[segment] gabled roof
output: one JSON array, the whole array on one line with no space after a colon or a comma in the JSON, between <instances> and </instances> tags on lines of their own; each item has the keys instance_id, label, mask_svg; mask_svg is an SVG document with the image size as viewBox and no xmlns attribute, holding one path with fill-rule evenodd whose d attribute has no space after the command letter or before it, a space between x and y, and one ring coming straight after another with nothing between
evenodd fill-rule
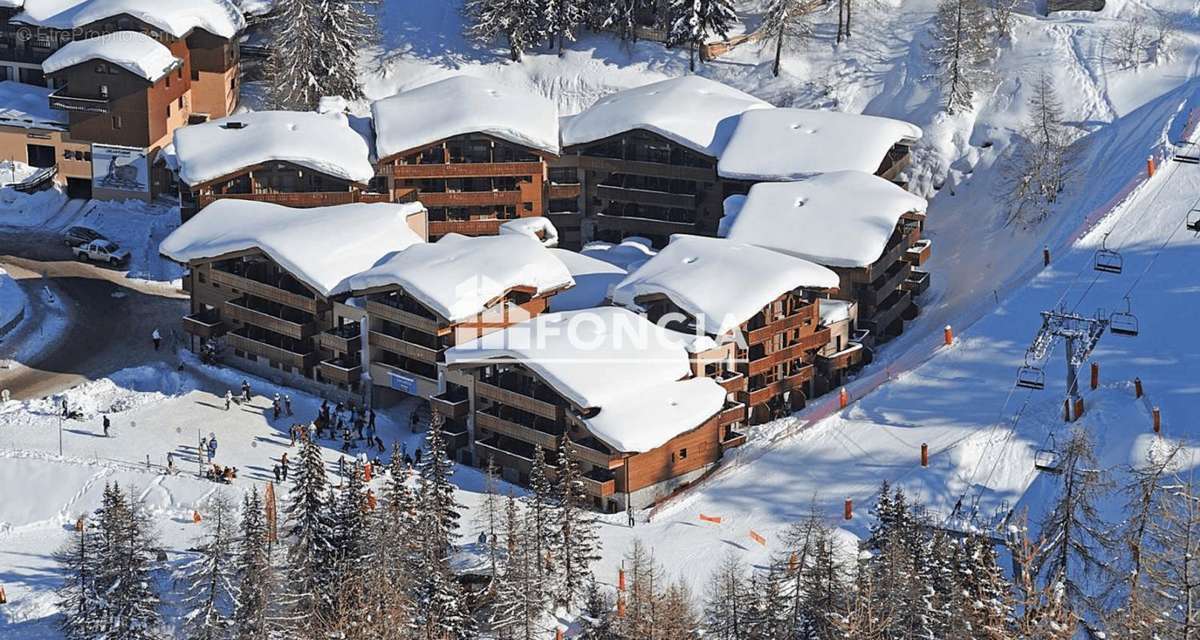
<instances>
[{"instance_id":1,"label":"gabled roof","mask_svg":"<svg viewBox=\"0 0 1200 640\"><path fill-rule=\"evenodd\" d=\"M174 144L180 167L180 178L189 185L195 186L233 174L247 168L272 161L290 162L331 176L362 184L369 182L375 174L367 141L350 126L347 116L340 113L319 114L315 112L263 111L240 114L202 124L181 127L174 132Z\"/></svg>"},{"instance_id":2,"label":"gabled roof","mask_svg":"<svg viewBox=\"0 0 1200 640\"><path fill-rule=\"evenodd\" d=\"M228 0L25 0L10 4L25 9L12 20L20 23L62 30L78 29L103 20L126 14L164 31L177 38L184 37L197 28L229 40L245 27L245 20L237 6Z\"/></svg>"},{"instance_id":3,"label":"gabled roof","mask_svg":"<svg viewBox=\"0 0 1200 640\"><path fill-rule=\"evenodd\" d=\"M555 154L559 153L557 108L554 103L544 97L476 77L460 75L408 90L374 102L372 108L378 156L382 159L450 137L472 133L482 133L519 145Z\"/></svg>"},{"instance_id":4,"label":"gabled roof","mask_svg":"<svg viewBox=\"0 0 1200 640\"><path fill-rule=\"evenodd\" d=\"M828 266L852 268L868 266L880 258L901 217L908 212L924 212L928 204L925 200L882 178L864 172L843 171L817 175L797 182L759 183L752 187L729 232L729 240L761 246Z\"/></svg>"},{"instance_id":5,"label":"gabled roof","mask_svg":"<svg viewBox=\"0 0 1200 640\"><path fill-rule=\"evenodd\" d=\"M169 49L156 40L139 32L121 31L83 40L76 40L68 43L49 56L42 64L44 73L51 74L92 60L103 60L116 65L152 83L156 82L182 62Z\"/></svg>"},{"instance_id":6,"label":"gabled roof","mask_svg":"<svg viewBox=\"0 0 1200 640\"><path fill-rule=\"evenodd\" d=\"M677 436L698 427L722 409L727 394L712 378L686 378L692 373L684 336L652 324L642 316L614 306L570 312L542 314L530 320L447 350L445 357L448 365L482 364L495 359L515 360L535 373L560 394L579 407L600 409L591 417L582 419L590 432L618 452L643 452L657 448Z\"/></svg>"},{"instance_id":7,"label":"gabled roof","mask_svg":"<svg viewBox=\"0 0 1200 640\"><path fill-rule=\"evenodd\" d=\"M445 319L453 323L468 319L482 312L494 301L513 289L528 289L540 296L575 284L566 268L538 241L528 236L515 234L477 237L448 234L437 242L417 245L395 255L373 268L350 278L352 290L363 291L384 287L397 286Z\"/></svg>"},{"instance_id":8,"label":"gabled roof","mask_svg":"<svg viewBox=\"0 0 1200 640\"><path fill-rule=\"evenodd\" d=\"M801 288L826 289L838 287L839 279L834 272L817 264L751 245L723 239L677 234L666 247L612 289L611 296L614 303L631 308L640 308L639 297L659 295L667 297L678 307L695 317L699 329L711 336L723 336L749 320L765 306L786 292Z\"/></svg>"},{"instance_id":9,"label":"gabled roof","mask_svg":"<svg viewBox=\"0 0 1200 640\"><path fill-rule=\"evenodd\" d=\"M748 180L796 180L819 173L847 170L875 173L889 150L898 142L914 142L923 135L919 127L903 121L887 118L830 111L788 108L753 110L741 116L733 135L718 161L718 174L724 178Z\"/></svg>"},{"instance_id":10,"label":"gabled roof","mask_svg":"<svg viewBox=\"0 0 1200 640\"><path fill-rule=\"evenodd\" d=\"M408 225L407 218L424 210L419 203L389 204L350 204L327 207L296 209L270 203L225 199L210 204L164 239L159 248L160 253L180 263L217 258L224 255L254 249L262 251L289 273L325 297L349 291L350 277L372 267L391 256L423 241Z\"/></svg>"},{"instance_id":11,"label":"gabled roof","mask_svg":"<svg viewBox=\"0 0 1200 640\"><path fill-rule=\"evenodd\" d=\"M580 113L565 119L561 134L563 147L592 142L637 129L650 131L714 159L720 156L733 133L739 117L748 110L770 108L766 102L726 85L693 74L669 79L621 91L604 97Z\"/></svg>"}]
</instances>

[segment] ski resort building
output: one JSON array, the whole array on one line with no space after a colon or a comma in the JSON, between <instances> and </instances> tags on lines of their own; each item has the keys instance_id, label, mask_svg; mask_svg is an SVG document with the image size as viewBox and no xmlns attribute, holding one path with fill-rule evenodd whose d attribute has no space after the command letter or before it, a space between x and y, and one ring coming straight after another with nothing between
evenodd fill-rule
<instances>
[{"instance_id":1,"label":"ski resort building","mask_svg":"<svg viewBox=\"0 0 1200 640\"><path fill-rule=\"evenodd\" d=\"M522 234L507 234L490 237L470 237L450 233L435 243L416 245L349 279L354 294L362 298L369 324L367 335L371 379L376 387L376 400L386 403L402 394L430 398L448 419L461 419L462 389L445 382L440 369L446 349L543 313L551 296L575 284L568 271L541 242Z\"/></svg>"},{"instance_id":2,"label":"ski resort building","mask_svg":"<svg viewBox=\"0 0 1200 640\"><path fill-rule=\"evenodd\" d=\"M856 304L857 328L864 333L857 339L872 344L888 340L902 332L904 321L914 319L919 311L912 298L929 287L929 273L916 269L929 257L930 241L920 239L927 201L879 177L856 171L830 172L794 182L762 183L753 186L745 198L734 197L728 212L728 240L756 245L826 266L836 272L839 280L835 297Z\"/></svg>"},{"instance_id":3,"label":"ski resort building","mask_svg":"<svg viewBox=\"0 0 1200 640\"><path fill-rule=\"evenodd\" d=\"M567 439L582 471L584 487L595 508L609 511L647 506L703 475L716 464L727 447L743 441L729 426L741 421L742 407L729 407L726 390L711 378L698 375L691 355L697 341L713 342L664 329L623 308L605 307L588 310L548 314L454 347L446 352L447 377L456 379L465 392L463 411L469 416L470 461L481 467L493 461L507 480L527 484L536 449L541 448L553 474L562 440Z\"/></svg>"},{"instance_id":4,"label":"ski resort building","mask_svg":"<svg viewBox=\"0 0 1200 640\"><path fill-rule=\"evenodd\" d=\"M181 320L193 351L218 354L242 368L302 386L319 385L320 390L356 397L361 394L360 379L365 364L360 357L366 329L363 310L350 301L350 277L370 268L388 256L425 241L413 228L413 220L424 217L420 204L350 204L318 208L294 209L271 203L231 199L214 202L166 238L159 247L162 254L189 267L184 283L191 296L191 312Z\"/></svg>"},{"instance_id":5,"label":"ski resort building","mask_svg":"<svg viewBox=\"0 0 1200 640\"><path fill-rule=\"evenodd\" d=\"M61 173L54 178L74 197L150 199L175 187L162 162L161 150L170 143L173 130L190 122L224 116L237 107L239 88L239 60L236 39L245 22L229 0L66 0L58 3L15 0L0 6L0 79L53 89L46 99L50 108L63 113L67 121L66 134L47 137L33 131L20 138L0 130L0 146L13 151L10 158Z\"/></svg>"},{"instance_id":6,"label":"ski resort building","mask_svg":"<svg viewBox=\"0 0 1200 640\"><path fill-rule=\"evenodd\" d=\"M223 199L233 199L269 202L298 208L319 207L358 202L392 202L391 192L373 190L371 185L375 172L367 139L352 127L345 114L285 111L251 112L179 129L174 136L175 161L180 182L181 216L186 220L212 202Z\"/></svg>"},{"instance_id":7,"label":"ski resort building","mask_svg":"<svg viewBox=\"0 0 1200 640\"><path fill-rule=\"evenodd\" d=\"M704 372L732 392L747 411L746 419L752 424L764 422L803 407L808 399L831 388L827 375L818 376L814 365L818 354L834 341L831 330L822 321L820 297L839 286L838 276L831 270L808 261L752 245L713 238L681 235L613 288L610 294L614 303L644 313L649 320L684 332L707 336L730 348L730 357L710 362Z\"/></svg>"},{"instance_id":8,"label":"ski resort building","mask_svg":"<svg viewBox=\"0 0 1200 640\"><path fill-rule=\"evenodd\" d=\"M429 209L431 240L452 233L470 236L496 235L504 221L539 216L547 212L548 182L548 163L559 154L558 117L556 106L544 97L524 93L480 78L457 76L403 92L373 103L372 108L379 176L397 202L417 198Z\"/></svg>"}]
</instances>

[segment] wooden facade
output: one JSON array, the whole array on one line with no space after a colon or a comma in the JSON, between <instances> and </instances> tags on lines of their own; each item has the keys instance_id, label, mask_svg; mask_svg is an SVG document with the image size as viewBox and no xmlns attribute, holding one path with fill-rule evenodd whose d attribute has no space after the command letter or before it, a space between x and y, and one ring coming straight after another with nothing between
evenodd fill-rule
<instances>
[{"instance_id":1,"label":"wooden facade","mask_svg":"<svg viewBox=\"0 0 1200 640\"><path fill-rule=\"evenodd\" d=\"M378 167L381 182L386 181L387 190L398 203L418 199L429 210L429 234L432 241L448 233L457 233L470 236L496 235L503 221L524 217L540 216L546 213L548 192L547 162L555 157L544 151L522 146L481 133L473 133L441 140L380 159Z\"/></svg>"}]
</instances>

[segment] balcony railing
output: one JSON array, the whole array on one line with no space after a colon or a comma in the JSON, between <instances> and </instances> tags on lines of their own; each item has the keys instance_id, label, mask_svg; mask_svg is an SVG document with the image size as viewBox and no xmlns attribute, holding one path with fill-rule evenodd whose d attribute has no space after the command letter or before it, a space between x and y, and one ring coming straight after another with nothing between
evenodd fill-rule
<instances>
[{"instance_id":1,"label":"balcony railing","mask_svg":"<svg viewBox=\"0 0 1200 640\"><path fill-rule=\"evenodd\" d=\"M476 411L476 426L506 436L553 451L558 448L558 436L481 411Z\"/></svg>"},{"instance_id":2,"label":"balcony railing","mask_svg":"<svg viewBox=\"0 0 1200 640\"><path fill-rule=\"evenodd\" d=\"M859 327L871 331L877 340L887 340L886 331L911 304L911 292L900 289L893 292L876 310L874 314L864 318L860 316Z\"/></svg>"},{"instance_id":3,"label":"balcony railing","mask_svg":"<svg viewBox=\"0 0 1200 640\"><path fill-rule=\"evenodd\" d=\"M371 345L390 352L422 362L437 364L439 351L377 331L369 331L369 341Z\"/></svg>"},{"instance_id":4,"label":"balcony railing","mask_svg":"<svg viewBox=\"0 0 1200 640\"><path fill-rule=\"evenodd\" d=\"M803 338L797 343L751 361L748 367L749 375L753 376L765 372L778 365L804 356L806 352L820 348L829 342L831 333L830 329L822 328L812 334Z\"/></svg>"},{"instance_id":5,"label":"balcony railing","mask_svg":"<svg viewBox=\"0 0 1200 640\"><path fill-rule=\"evenodd\" d=\"M211 269L211 278L213 282L236 290L312 313L317 314L317 302L315 298L288 291L275 286L219 269Z\"/></svg>"},{"instance_id":6,"label":"balcony railing","mask_svg":"<svg viewBox=\"0 0 1200 640\"><path fill-rule=\"evenodd\" d=\"M430 236L441 236L450 233L456 233L468 236L481 236L498 235L500 226L508 220L496 219L477 219L473 220L460 220L428 221L428 232Z\"/></svg>"},{"instance_id":7,"label":"balcony railing","mask_svg":"<svg viewBox=\"0 0 1200 640\"><path fill-rule=\"evenodd\" d=\"M884 300L901 285L911 272L912 266L907 261L897 261L881 276L871 283L862 287L859 294L859 303L866 307L874 307Z\"/></svg>"},{"instance_id":8,"label":"balcony railing","mask_svg":"<svg viewBox=\"0 0 1200 640\"><path fill-rule=\"evenodd\" d=\"M226 316L246 324L254 325L297 340L303 340L317 334L317 325L316 321L298 322L285 319L247 306L244 301L231 300L225 302L224 311Z\"/></svg>"},{"instance_id":9,"label":"balcony railing","mask_svg":"<svg viewBox=\"0 0 1200 640\"><path fill-rule=\"evenodd\" d=\"M722 426L744 421L747 417L746 412L746 406L744 403L727 401L725 404L718 417L718 423Z\"/></svg>"},{"instance_id":10,"label":"balcony railing","mask_svg":"<svg viewBox=\"0 0 1200 640\"><path fill-rule=\"evenodd\" d=\"M847 369L861 363L866 355L862 344L851 341L845 349L829 355L818 355L815 363L817 368L824 373L828 374L835 371Z\"/></svg>"},{"instance_id":11,"label":"balcony railing","mask_svg":"<svg viewBox=\"0 0 1200 640\"><path fill-rule=\"evenodd\" d=\"M722 371L719 376L714 378L717 383L728 393L736 393L734 392L745 390L746 386L746 377L742 372Z\"/></svg>"},{"instance_id":12,"label":"balcony railing","mask_svg":"<svg viewBox=\"0 0 1200 640\"><path fill-rule=\"evenodd\" d=\"M185 315L182 319L182 328L186 333L203 338L210 338L222 335L226 332L227 328L217 313L209 311Z\"/></svg>"},{"instance_id":13,"label":"balcony railing","mask_svg":"<svg viewBox=\"0 0 1200 640\"><path fill-rule=\"evenodd\" d=\"M477 381L475 385L477 395L551 420L558 420L560 416L560 409L557 405L537 399L519 392L503 388L487 382Z\"/></svg>"},{"instance_id":14,"label":"balcony railing","mask_svg":"<svg viewBox=\"0 0 1200 640\"><path fill-rule=\"evenodd\" d=\"M64 87L50 94L49 99L49 108L70 112L107 113L111 111L111 103L110 98L69 96L64 93L68 89Z\"/></svg>"},{"instance_id":15,"label":"balcony railing","mask_svg":"<svg viewBox=\"0 0 1200 640\"><path fill-rule=\"evenodd\" d=\"M616 492L615 476L609 471L594 470L581 475L580 479L585 491L588 495L604 498L611 496Z\"/></svg>"},{"instance_id":16,"label":"balcony railing","mask_svg":"<svg viewBox=\"0 0 1200 640\"><path fill-rule=\"evenodd\" d=\"M520 191L490 191L468 192L441 192L421 190L419 194L419 200L428 207L457 207L480 206L514 206L522 203L522 195Z\"/></svg>"},{"instance_id":17,"label":"balcony railing","mask_svg":"<svg viewBox=\"0 0 1200 640\"><path fill-rule=\"evenodd\" d=\"M541 175L544 170L543 162L500 162L498 163L451 163L394 165L392 172L395 178L406 179L510 176Z\"/></svg>"},{"instance_id":18,"label":"balcony railing","mask_svg":"<svg viewBox=\"0 0 1200 640\"><path fill-rule=\"evenodd\" d=\"M311 367L316 358L316 352L300 353L263 342L236 332L227 333L226 339L231 347L253 355L262 356L274 362L306 371Z\"/></svg>"},{"instance_id":19,"label":"balcony railing","mask_svg":"<svg viewBox=\"0 0 1200 640\"><path fill-rule=\"evenodd\" d=\"M366 306L367 312L373 316L398 324L416 329L425 333L436 334L438 330L438 324L437 320L408 311L388 302L389 298L384 297L368 298Z\"/></svg>"},{"instance_id":20,"label":"balcony railing","mask_svg":"<svg viewBox=\"0 0 1200 640\"><path fill-rule=\"evenodd\" d=\"M746 432L730 428L725 433L720 443L722 450L738 447L746 443L747 439Z\"/></svg>"},{"instance_id":21,"label":"balcony railing","mask_svg":"<svg viewBox=\"0 0 1200 640\"><path fill-rule=\"evenodd\" d=\"M802 368L799 372L775 382L770 383L759 389L750 392L748 405L755 406L768 402L772 398L783 393L800 387L813 378L813 367L809 365Z\"/></svg>"},{"instance_id":22,"label":"balcony railing","mask_svg":"<svg viewBox=\"0 0 1200 640\"><path fill-rule=\"evenodd\" d=\"M601 184L596 186L596 197L607 200L686 209L694 209L696 205L696 197L691 194L674 193L643 189Z\"/></svg>"},{"instance_id":23,"label":"balcony railing","mask_svg":"<svg viewBox=\"0 0 1200 640\"><path fill-rule=\"evenodd\" d=\"M908 276L902 285L904 289L908 290L914 297L923 293L930 287L930 273L914 269Z\"/></svg>"},{"instance_id":24,"label":"balcony railing","mask_svg":"<svg viewBox=\"0 0 1200 640\"><path fill-rule=\"evenodd\" d=\"M431 408L447 418L463 418L469 413L469 398L466 388L458 387L430 397Z\"/></svg>"},{"instance_id":25,"label":"balcony railing","mask_svg":"<svg viewBox=\"0 0 1200 640\"><path fill-rule=\"evenodd\" d=\"M916 241L912 246L908 248L903 259L915 266L921 266L930 258L932 251L932 240L925 238Z\"/></svg>"},{"instance_id":26,"label":"balcony railing","mask_svg":"<svg viewBox=\"0 0 1200 640\"><path fill-rule=\"evenodd\" d=\"M355 363L344 361L340 359L332 359L319 362L318 368L323 378L330 381L341 384L352 385L360 381L362 371L362 367L360 363Z\"/></svg>"},{"instance_id":27,"label":"balcony railing","mask_svg":"<svg viewBox=\"0 0 1200 640\"><path fill-rule=\"evenodd\" d=\"M773 321L760 327L750 330L747 336L747 340L749 344L761 343L772 338L780 332L795 328L804 325L806 321L818 322L818 317L811 306L807 306L790 315Z\"/></svg>"},{"instance_id":28,"label":"balcony railing","mask_svg":"<svg viewBox=\"0 0 1200 640\"><path fill-rule=\"evenodd\" d=\"M359 322L352 322L325 331L319 334L318 340L321 347L334 352L343 353L357 352L361 347L361 330Z\"/></svg>"}]
</instances>

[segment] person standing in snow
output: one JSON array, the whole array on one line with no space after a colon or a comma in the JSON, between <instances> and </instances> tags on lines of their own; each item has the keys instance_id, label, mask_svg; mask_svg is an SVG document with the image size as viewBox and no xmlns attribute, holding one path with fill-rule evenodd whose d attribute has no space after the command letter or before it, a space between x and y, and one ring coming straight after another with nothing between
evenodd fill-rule
<instances>
[{"instance_id":1,"label":"person standing in snow","mask_svg":"<svg viewBox=\"0 0 1200 640\"><path fill-rule=\"evenodd\" d=\"M174 454L170 450L167 454L167 467L169 475L174 475L175 471Z\"/></svg>"},{"instance_id":2,"label":"person standing in snow","mask_svg":"<svg viewBox=\"0 0 1200 640\"><path fill-rule=\"evenodd\" d=\"M207 438L201 438L199 450L200 448L199 456L203 458L207 453L209 449L208 442ZM209 460L205 460L206 463ZM208 457L211 459L211 456Z\"/></svg>"},{"instance_id":3,"label":"person standing in snow","mask_svg":"<svg viewBox=\"0 0 1200 640\"><path fill-rule=\"evenodd\" d=\"M214 459L217 451L217 446L218 446L216 438L212 436L208 443L209 458L210 460Z\"/></svg>"},{"instance_id":4,"label":"person standing in snow","mask_svg":"<svg viewBox=\"0 0 1200 640\"><path fill-rule=\"evenodd\" d=\"M103 433L104 437L109 437L109 431L111 424L109 417L105 415L102 420Z\"/></svg>"},{"instance_id":5,"label":"person standing in snow","mask_svg":"<svg viewBox=\"0 0 1200 640\"><path fill-rule=\"evenodd\" d=\"M275 479L277 483L281 482L281 468L279 464L275 464L272 468Z\"/></svg>"},{"instance_id":6,"label":"person standing in snow","mask_svg":"<svg viewBox=\"0 0 1200 640\"><path fill-rule=\"evenodd\" d=\"M285 410L287 416L293 416L292 403L289 395L283 395Z\"/></svg>"},{"instance_id":7,"label":"person standing in snow","mask_svg":"<svg viewBox=\"0 0 1200 640\"><path fill-rule=\"evenodd\" d=\"M154 350L157 351L160 349L162 337L159 331L156 327L152 332L152 341L154 346Z\"/></svg>"},{"instance_id":8,"label":"person standing in snow","mask_svg":"<svg viewBox=\"0 0 1200 640\"><path fill-rule=\"evenodd\" d=\"M251 399L251 389L249 383L244 379L241 385L242 393L244 401L249 402Z\"/></svg>"},{"instance_id":9,"label":"person standing in snow","mask_svg":"<svg viewBox=\"0 0 1200 640\"><path fill-rule=\"evenodd\" d=\"M272 405L273 417L277 420L280 416L281 410L280 405L278 399L274 400Z\"/></svg>"},{"instance_id":10,"label":"person standing in snow","mask_svg":"<svg viewBox=\"0 0 1200 640\"><path fill-rule=\"evenodd\" d=\"M69 407L67 399L64 397L61 403L62 413L62 417L65 418L69 417Z\"/></svg>"},{"instance_id":11,"label":"person standing in snow","mask_svg":"<svg viewBox=\"0 0 1200 640\"><path fill-rule=\"evenodd\" d=\"M225 409L226 411L230 410L232 399L232 394L231 390L227 390L227 391L224 397L225 403Z\"/></svg>"},{"instance_id":12,"label":"person standing in snow","mask_svg":"<svg viewBox=\"0 0 1200 640\"><path fill-rule=\"evenodd\" d=\"M286 452L281 456L280 463L282 473L282 477L283 481L287 481L289 469L289 463L287 454Z\"/></svg>"}]
</instances>

